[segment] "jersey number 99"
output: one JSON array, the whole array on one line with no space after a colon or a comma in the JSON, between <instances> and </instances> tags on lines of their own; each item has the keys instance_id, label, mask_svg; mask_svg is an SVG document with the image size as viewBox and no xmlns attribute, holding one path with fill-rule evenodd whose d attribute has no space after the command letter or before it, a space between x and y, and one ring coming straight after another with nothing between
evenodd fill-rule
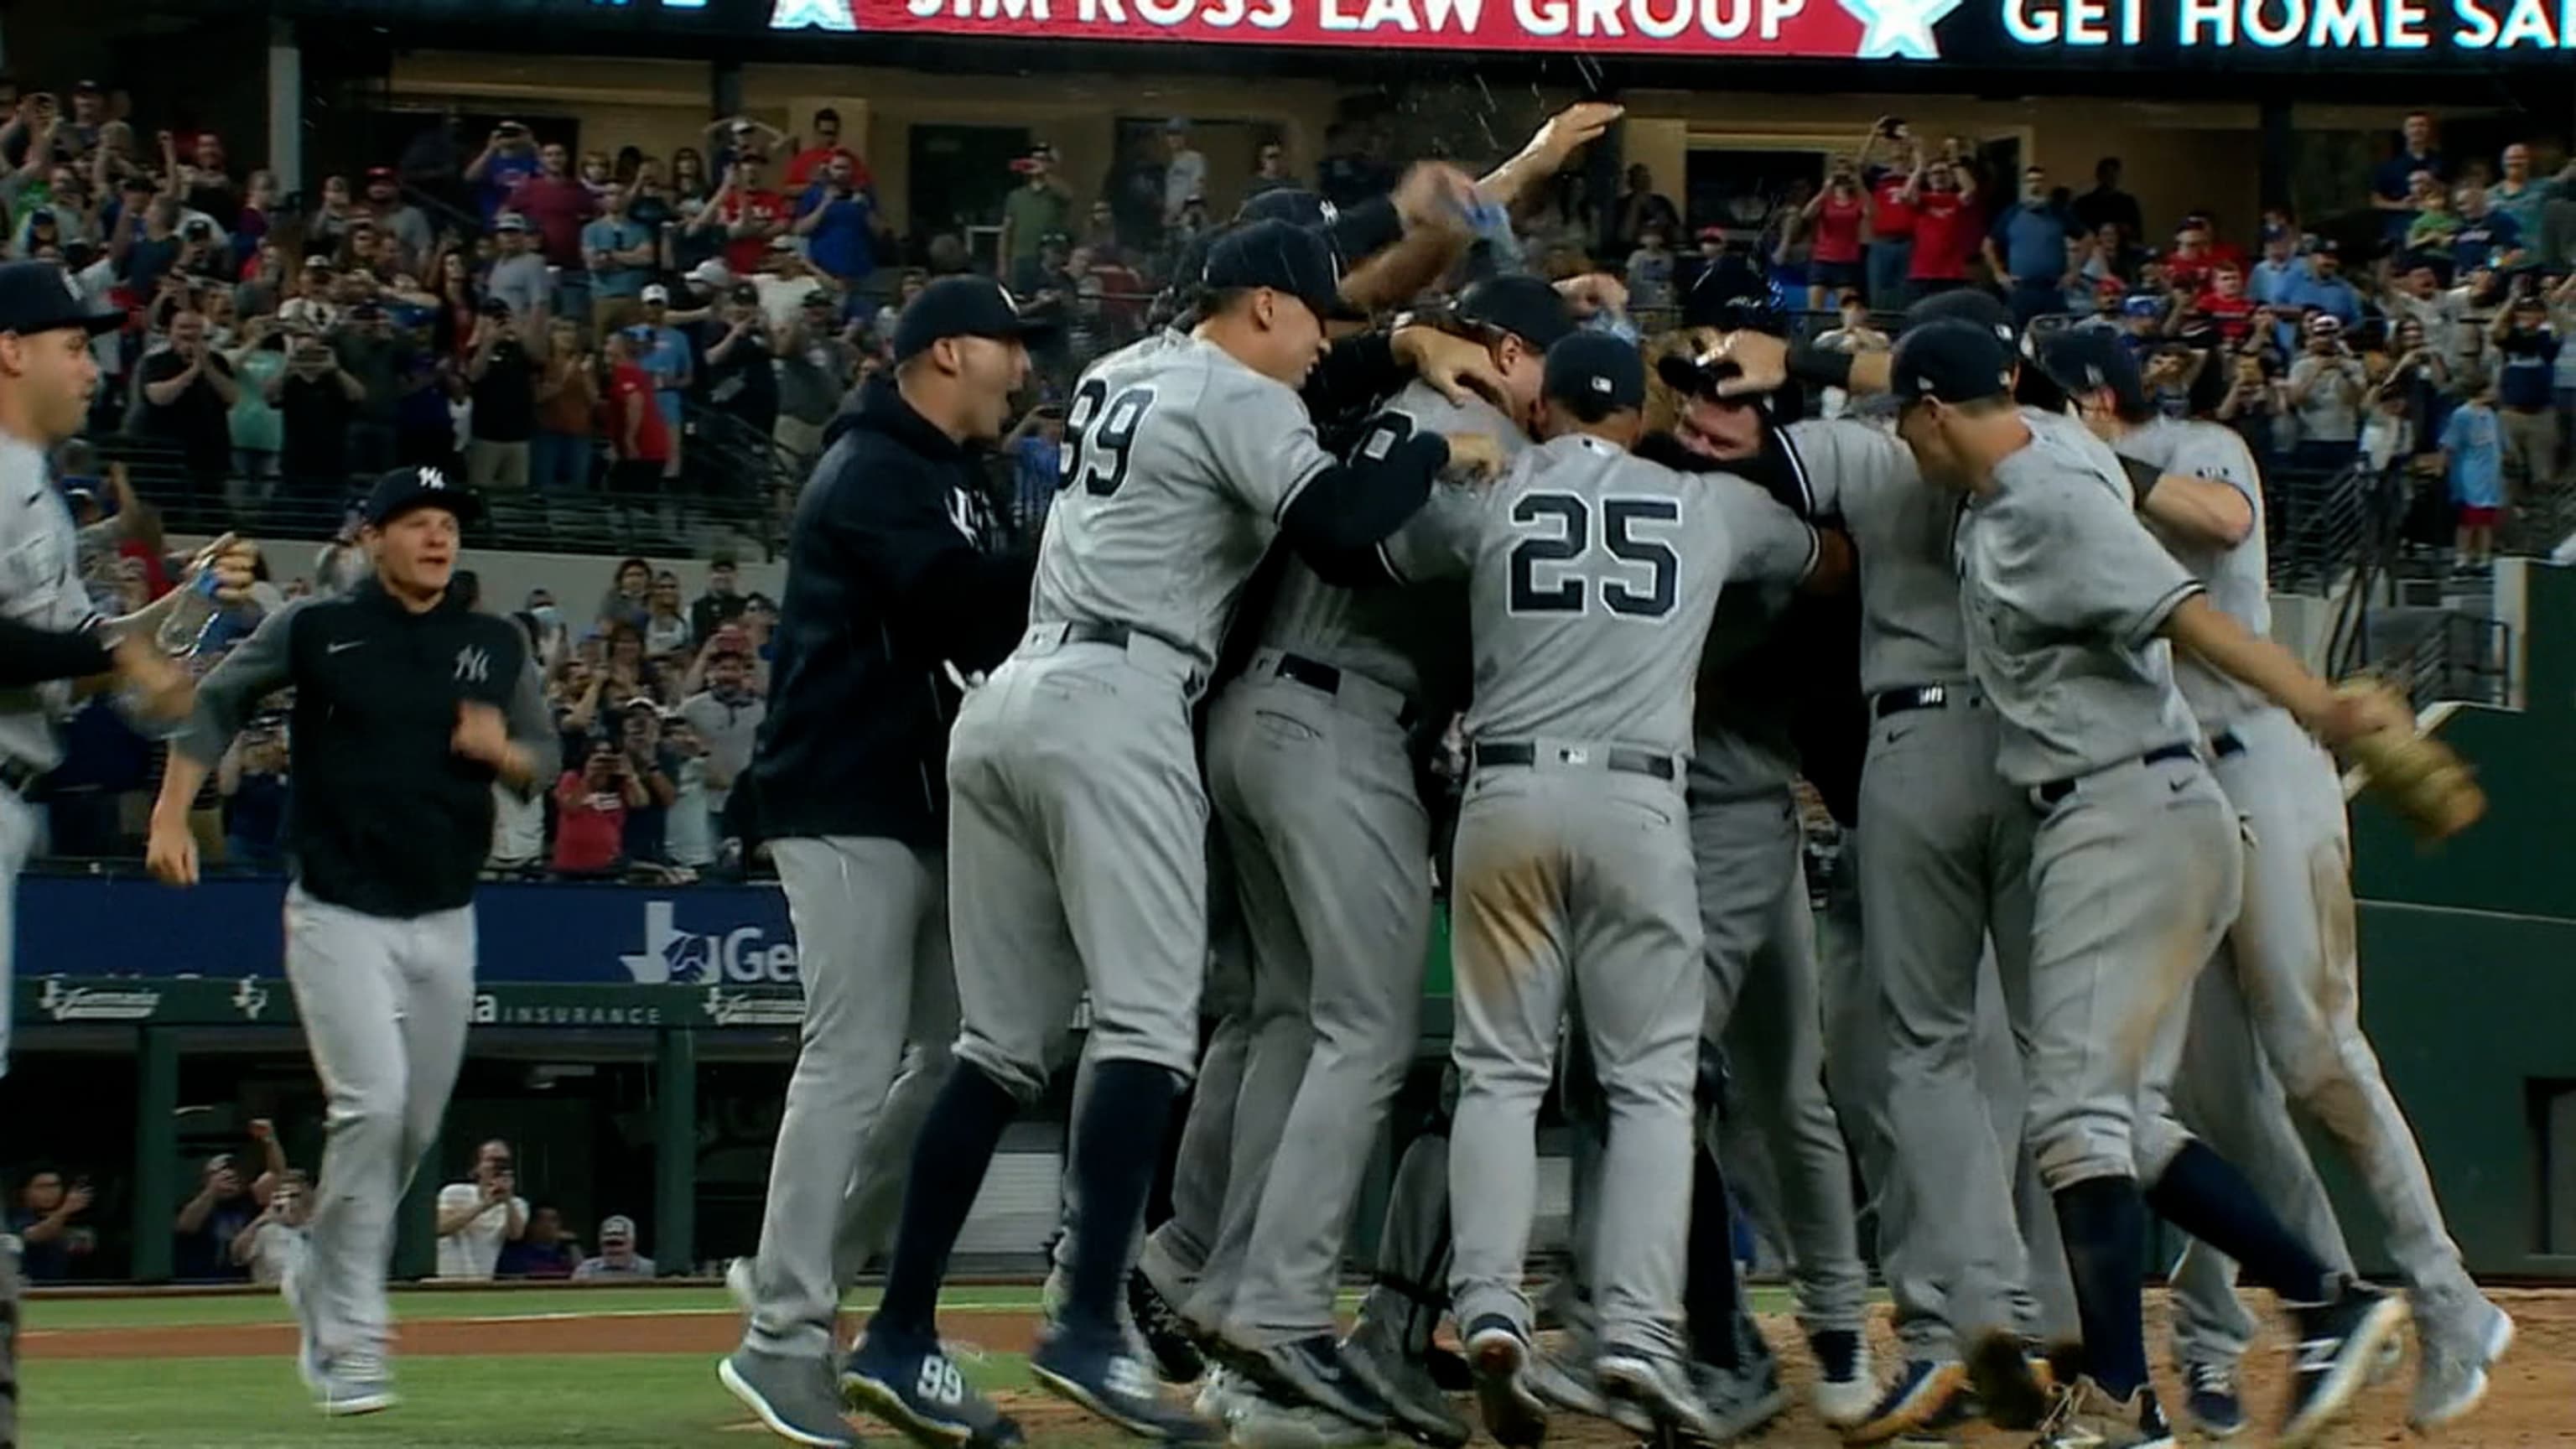
<instances>
[{"instance_id":1,"label":"jersey number 99","mask_svg":"<svg viewBox=\"0 0 2576 1449\"><path fill-rule=\"evenodd\" d=\"M1663 536L1680 525L1680 503L1672 498L1640 497L1589 499L1571 493L1532 493L1515 501L1511 519L1523 535L1509 554L1508 610L1518 616L1586 613L1596 589L1601 605L1614 615L1636 619L1663 619L1677 605L1679 556Z\"/></svg>"},{"instance_id":2,"label":"jersey number 99","mask_svg":"<svg viewBox=\"0 0 2576 1449\"><path fill-rule=\"evenodd\" d=\"M1102 498L1114 494L1125 482L1130 468L1130 449L1137 430L1157 398L1153 387L1130 387L1111 398L1106 382L1093 377L1082 382L1066 415L1060 488L1070 488L1078 477L1089 494Z\"/></svg>"}]
</instances>

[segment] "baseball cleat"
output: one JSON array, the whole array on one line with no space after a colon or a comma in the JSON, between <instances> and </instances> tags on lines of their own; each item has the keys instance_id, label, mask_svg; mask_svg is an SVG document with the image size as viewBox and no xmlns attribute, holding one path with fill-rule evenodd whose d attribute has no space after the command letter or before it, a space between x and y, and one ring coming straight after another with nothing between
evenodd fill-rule
<instances>
[{"instance_id":1,"label":"baseball cleat","mask_svg":"<svg viewBox=\"0 0 2576 1449\"><path fill-rule=\"evenodd\" d=\"M361 1351L334 1355L322 1367L315 1399L322 1413L331 1417L352 1417L376 1413L396 1406L400 1399L393 1389L389 1369L379 1354Z\"/></svg>"},{"instance_id":2,"label":"baseball cleat","mask_svg":"<svg viewBox=\"0 0 2576 1449\"><path fill-rule=\"evenodd\" d=\"M1355 1449L1385 1443L1384 1431L1360 1425L1339 1414L1307 1404L1282 1402L1263 1394L1246 1393L1238 1413L1229 1422L1226 1442L1233 1449Z\"/></svg>"},{"instance_id":3,"label":"baseball cleat","mask_svg":"<svg viewBox=\"0 0 2576 1449\"><path fill-rule=\"evenodd\" d=\"M1451 1407L1425 1365L1405 1354L1396 1336L1364 1316L1341 1345L1341 1361L1354 1378L1363 1383L1388 1406L1390 1426L1438 1449L1457 1449L1472 1438L1472 1428Z\"/></svg>"},{"instance_id":4,"label":"baseball cleat","mask_svg":"<svg viewBox=\"0 0 2576 1449\"><path fill-rule=\"evenodd\" d=\"M2290 1400L2291 1412L2275 1443L2282 1449L2298 1449L2315 1441L2329 1425L2345 1413L2364 1386L2385 1341L2402 1331L2409 1315L2405 1298L2348 1281L2334 1302L2294 1310L2299 1329Z\"/></svg>"},{"instance_id":5,"label":"baseball cleat","mask_svg":"<svg viewBox=\"0 0 2576 1449\"><path fill-rule=\"evenodd\" d=\"M1127 1351L1119 1335L1092 1337L1050 1325L1028 1363L1037 1385L1138 1437L1174 1444L1209 1443L1218 1437L1215 1427L1162 1399L1151 1371Z\"/></svg>"},{"instance_id":6,"label":"baseball cleat","mask_svg":"<svg viewBox=\"0 0 2576 1449\"><path fill-rule=\"evenodd\" d=\"M1220 1366L1207 1373L1192 1404L1192 1412L1199 1418L1215 1424L1229 1424L1255 1401L1256 1393L1234 1370Z\"/></svg>"},{"instance_id":7,"label":"baseball cleat","mask_svg":"<svg viewBox=\"0 0 2576 1449\"><path fill-rule=\"evenodd\" d=\"M1325 1409L1366 1427L1382 1430L1393 1416L1390 1408L1368 1384L1351 1373L1340 1352L1338 1342L1327 1333L1252 1350L1240 1344L1229 1345L1252 1381L1269 1398L1288 1405L1302 1404Z\"/></svg>"},{"instance_id":8,"label":"baseball cleat","mask_svg":"<svg viewBox=\"0 0 2576 1449\"><path fill-rule=\"evenodd\" d=\"M2245 1429L2247 1418L2233 1367L2208 1363L2185 1364L2183 1375L2186 1393L2184 1409L2185 1419L2204 1437L2218 1441L2231 1438Z\"/></svg>"},{"instance_id":9,"label":"baseball cleat","mask_svg":"<svg viewBox=\"0 0 2576 1449\"><path fill-rule=\"evenodd\" d=\"M1508 1449L1535 1449L1546 1437L1548 1423L1547 1406L1532 1393L1523 1376L1532 1352L1522 1332L1500 1315L1484 1315L1468 1328L1465 1345L1485 1430Z\"/></svg>"},{"instance_id":10,"label":"baseball cleat","mask_svg":"<svg viewBox=\"0 0 2576 1449\"><path fill-rule=\"evenodd\" d=\"M2480 1405L2489 1387L2489 1369L2510 1348L2516 1332L2513 1319L2490 1302L2481 1302L2483 1313L2473 1342L2463 1346L2418 1331L2422 1361L2409 1412L2409 1426L2419 1433L2430 1433L2464 1417Z\"/></svg>"},{"instance_id":11,"label":"baseball cleat","mask_svg":"<svg viewBox=\"0 0 2576 1449\"><path fill-rule=\"evenodd\" d=\"M2024 1342L2015 1334L1997 1331L1984 1334L1970 1351L1966 1364L1968 1379L1980 1399L1989 1422L2008 1430L2037 1429L2052 1410L2051 1395L2043 1390L2034 1371L2031 1356Z\"/></svg>"},{"instance_id":12,"label":"baseball cleat","mask_svg":"<svg viewBox=\"0 0 2576 1449\"><path fill-rule=\"evenodd\" d=\"M1757 1433L1785 1413L1794 1399L1780 1379L1776 1361L1765 1358L1751 1370L1731 1369L1695 1362L1688 1367L1693 1389L1710 1413L1714 1442L1722 1444Z\"/></svg>"},{"instance_id":13,"label":"baseball cleat","mask_svg":"<svg viewBox=\"0 0 2576 1449\"><path fill-rule=\"evenodd\" d=\"M724 1387L751 1412L765 1428L787 1442L815 1449L855 1449L862 1441L847 1425L829 1358L788 1357L742 1347L718 1363L717 1376Z\"/></svg>"},{"instance_id":14,"label":"baseball cleat","mask_svg":"<svg viewBox=\"0 0 2576 1449\"><path fill-rule=\"evenodd\" d=\"M1717 1439L1708 1409L1701 1403L1680 1362L1623 1349L1609 1349L1595 1362L1594 1376L1606 1400L1638 1408L1655 1427L1685 1439L1714 1443Z\"/></svg>"},{"instance_id":15,"label":"baseball cleat","mask_svg":"<svg viewBox=\"0 0 2576 1449\"><path fill-rule=\"evenodd\" d=\"M958 1365L936 1346L920 1350L901 1347L872 1332L864 1335L839 1370L839 1387L846 1404L879 1417L930 1449L955 1449L959 1446L996 1449L1024 1442L1021 1428L969 1384Z\"/></svg>"},{"instance_id":16,"label":"baseball cleat","mask_svg":"<svg viewBox=\"0 0 2576 1449\"><path fill-rule=\"evenodd\" d=\"M1128 1311L1161 1378L1168 1383L1178 1384L1196 1381L1206 1372L1206 1364L1183 1317L1140 1268L1131 1269L1125 1286Z\"/></svg>"},{"instance_id":17,"label":"baseball cleat","mask_svg":"<svg viewBox=\"0 0 2576 1449\"><path fill-rule=\"evenodd\" d=\"M1864 1418L1844 1429L1845 1443L1859 1445L1874 1444L1925 1426L1967 1389L1966 1368L1954 1360L1907 1360L1896 1380L1883 1393Z\"/></svg>"},{"instance_id":18,"label":"baseball cleat","mask_svg":"<svg viewBox=\"0 0 2576 1449\"><path fill-rule=\"evenodd\" d=\"M1871 1412L1879 1396L1866 1342L1857 1330L1837 1329L1817 1331L1808 1340L1818 1366L1818 1380L1812 1392L1818 1416L1828 1425L1839 1428L1861 1422Z\"/></svg>"},{"instance_id":19,"label":"baseball cleat","mask_svg":"<svg viewBox=\"0 0 2576 1449\"><path fill-rule=\"evenodd\" d=\"M1554 1409L1595 1418L1610 1418L1614 1407L1604 1399L1583 1360L1589 1356L1540 1348L1534 1348L1523 1370L1523 1380L1535 1396ZM1645 1432L1637 1423L1622 1426Z\"/></svg>"},{"instance_id":20,"label":"baseball cleat","mask_svg":"<svg viewBox=\"0 0 2576 1449\"><path fill-rule=\"evenodd\" d=\"M2177 1441L2165 1419L2152 1387L2141 1386L2124 1400L2115 1400L2087 1375L2059 1394L2056 1405L2038 1427L2040 1435L2031 1449L2175 1449Z\"/></svg>"}]
</instances>

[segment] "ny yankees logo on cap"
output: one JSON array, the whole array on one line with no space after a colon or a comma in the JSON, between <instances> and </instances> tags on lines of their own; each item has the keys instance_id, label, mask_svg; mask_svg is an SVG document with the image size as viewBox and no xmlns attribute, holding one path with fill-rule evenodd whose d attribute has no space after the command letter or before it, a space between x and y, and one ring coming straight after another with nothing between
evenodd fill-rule
<instances>
[{"instance_id":1,"label":"ny yankees logo on cap","mask_svg":"<svg viewBox=\"0 0 2576 1449\"><path fill-rule=\"evenodd\" d=\"M419 482L421 487L428 490L444 490L448 485L442 471L434 467L421 467L419 471Z\"/></svg>"}]
</instances>

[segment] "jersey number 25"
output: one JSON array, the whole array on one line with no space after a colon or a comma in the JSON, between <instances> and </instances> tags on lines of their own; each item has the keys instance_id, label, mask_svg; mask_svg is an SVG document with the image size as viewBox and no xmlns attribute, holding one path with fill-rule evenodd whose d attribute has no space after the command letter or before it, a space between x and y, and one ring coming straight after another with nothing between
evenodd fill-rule
<instances>
[{"instance_id":1,"label":"jersey number 25","mask_svg":"<svg viewBox=\"0 0 2576 1449\"><path fill-rule=\"evenodd\" d=\"M1137 430L1156 400L1156 391L1150 386L1131 387L1111 397L1106 381L1095 378L1082 382L1066 415L1060 488L1070 488L1079 478L1090 495L1104 497L1114 494L1126 480L1130 465L1130 450Z\"/></svg>"},{"instance_id":2,"label":"jersey number 25","mask_svg":"<svg viewBox=\"0 0 2576 1449\"><path fill-rule=\"evenodd\" d=\"M1634 619L1662 619L1676 608L1679 560L1667 537L1679 528L1680 502L1662 497L1610 497L1593 500L1572 493L1531 493L1515 501L1510 518L1521 535L1509 554L1508 610L1518 616L1586 613L1593 590L1611 614Z\"/></svg>"}]
</instances>

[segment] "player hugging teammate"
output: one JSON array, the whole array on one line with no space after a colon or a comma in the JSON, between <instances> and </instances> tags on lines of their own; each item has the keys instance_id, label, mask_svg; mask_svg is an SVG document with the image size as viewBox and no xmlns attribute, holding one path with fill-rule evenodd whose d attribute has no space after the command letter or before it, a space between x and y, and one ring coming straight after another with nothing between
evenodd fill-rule
<instances>
[{"instance_id":1,"label":"player hugging teammate","mask_svg":"<svg viewBox=\"0 0 2576 1449\"><path fill-rule=\"evenodd\" d=\"M1777 1364L1742 1307L1722 1155L1788 1247L1820 1417L1856 1444L1988 1418L2060 1448L2170 1444L2140 1324L2146 1208L2193 1235L2177 1329L2192 1421L2221 1438L2243 1424L2233 1373L2252 1336L2226 1264L2276 1292L2300 1340L2284 1443L2312 1443L2350 1404L2413 1313L2425 1354L2412 1420L2429 1429L2473 1408L2511 1324L2468 1284L2352 1009L2349 904L2313 868L2346 852L2327 746L2411 738L2412 722L2380 697L2333 692L2264 638L2259 479L2203 429L2146 419L2133 371L2073 338L2027 348L1993 299L1962 292L1920 306L1892 358L1793 347L1718 305L1645 348L1578 326L1558 287L1508 274L1474 281L1443 315L1358 331L1354 314L1448 272L1488 213L1617 113L1570 111L1483 182L1425 165L1384 202L1339 215L1304 193L1270 193L1208 246L1174 326L1088 368L1067 413L1063 490L1031 569L1025 630L966 692L946 741L946 850L960 1038L913 1147L883 1305L837 1368L801 1338L778 1383L811 1375L930 1446L1007 1444L1021 1432L940 1347L935 1312L948 1258L1004 1127L1043 1086L1087 997L1062 1243L1032 1372L1040 1386L1143 1438L1288 1449L1472 1435L1449 1394L1472 1389L1484 1431L1514 1447L1540 1443L1555 1412L1720 1443L1786 1412ZM1342 1333L1333 1302L1355 1197L1412 1057L1436 873L1450 884L1456 990L1454 1121L1407 1149L1359 1322ZM2283 1112L2355 1094L2373 1110L2327 1116L2398 1227L2407 1298L2360 1285ZM1537 1117L1552 1085L1577 1129L1572 1269L1535 1306L1522 1281L1537 1193ZM1858 950L1819 960L1803 877L1798 776L1815 780L1845 827ZM1871 1366L1852 1159L1873 1205L1903 1363ZM1455 849L1440 863L1418 758L1462 712L1467 750ZM1761 397L1792 382L1895 395L1897 422L1795 422ZM1171 1217L1139 1241L1164 1120L1195 1069ZM1249 985L1208 984L1213 895L1240 909ZM762 1414L795 1443L855 1443L833 1415ZM855 1135L807 1197L854 1192ZM798 1228L819 1284L830 1212ZM1159 1391L1211 1362L1189 1409ZM1464 1362L1431 1342L1446 1313Z\"/></svg>"}]
</instances>

